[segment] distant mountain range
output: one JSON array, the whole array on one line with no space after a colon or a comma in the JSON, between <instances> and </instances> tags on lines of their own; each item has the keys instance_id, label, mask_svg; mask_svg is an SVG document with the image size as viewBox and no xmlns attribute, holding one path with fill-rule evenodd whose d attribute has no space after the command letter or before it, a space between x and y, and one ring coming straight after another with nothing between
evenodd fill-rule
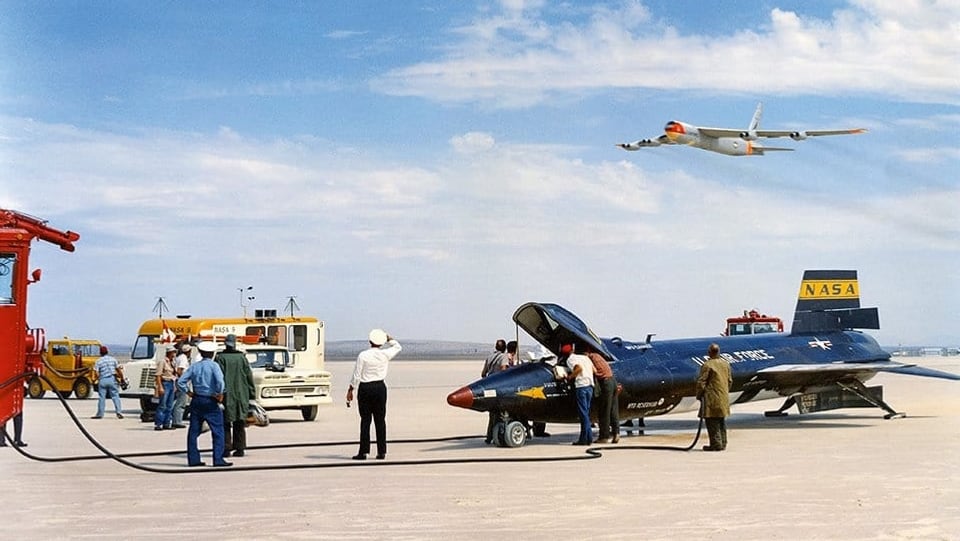
<instances>
[{"instance_id":1,"label":"distant mountain range","mask_svg":"<svg viewBox=\"0 0 960 541\"><path fill-rule=\"evenodd\" d=\"M492 344L468 342L456 342L421 340L403 340L401 344L403 348L402 356L408 358L431 359L476 359L481 361L494 349ZM361 340L352 340L350 341L327 341L325 349L326 358L332 360L347 359L354 360L358 353L369 347L369 343Z\"/></svg>"}]
</instances>

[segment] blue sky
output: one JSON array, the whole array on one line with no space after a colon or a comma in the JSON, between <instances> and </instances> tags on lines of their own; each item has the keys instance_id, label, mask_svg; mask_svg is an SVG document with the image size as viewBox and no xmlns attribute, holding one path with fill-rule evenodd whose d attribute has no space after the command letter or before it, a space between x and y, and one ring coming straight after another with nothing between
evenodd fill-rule
<instances>
[{"instance_id":1,"label":"blue sky","mask_svg":"<svg viewBox=\"0 0 960 541\"><path fill-rule=\"evenodd\" d=\"M674 1L569 3L512 0L497 3L449 2L0 2L0 206L32 214L82 235L73 255L38 243L30 261L44 270L44 280L30 288L29 322L50 332L128 343L160 295L175 314L240 315L239 288L254 285L252 308L282 308L291 294L307 313L325 319L329 340L358 339L379 325L401 338L484 341L513 334L512 310L530 300L560 303L581 316L601 335L678 337L717 335L725 318L751 308L790 318L804 268L858 268L864 305L881 307L880 343L957 345L960 325L958 274L960 259L960 106L960 6L953 2L880 0L699 3ZM627 154L613 144L658 135L671 118L708 126L745 127L760 100L766 129L868 127L866 135L781 143L797 151L738 159L690 148L660 147Z\"/></svg>"}]
</instances>

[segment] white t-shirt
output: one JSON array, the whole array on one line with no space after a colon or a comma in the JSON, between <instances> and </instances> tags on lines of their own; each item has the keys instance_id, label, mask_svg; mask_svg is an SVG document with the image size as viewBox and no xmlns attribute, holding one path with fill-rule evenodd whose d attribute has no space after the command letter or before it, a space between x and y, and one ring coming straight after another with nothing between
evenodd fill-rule
<instances>
[{"instance_id":1,"label":"white t-shirt","mask_svg":"<svg viewBox=\"0 0 960 541\"><path fill-rule=\"evenodd\" d=\"M588 357L584 355L574 353L569 356L566 362L568 367L572 372L575 366L581 366L581 373L575 379L575 388L593 387L593 368L592 363Z\"/></svg>"},{"instance_id":2,"label":"white t-shirt","mask_svg":"<svg viewBox=\"0 0 960 541\"><path fill-rule=\"evenodd\" d=\"M176 356L174 364L175 369L184 371L188 368L191 363L189 357L185 353L181 353Z\"/></svg>"}]
</instances>

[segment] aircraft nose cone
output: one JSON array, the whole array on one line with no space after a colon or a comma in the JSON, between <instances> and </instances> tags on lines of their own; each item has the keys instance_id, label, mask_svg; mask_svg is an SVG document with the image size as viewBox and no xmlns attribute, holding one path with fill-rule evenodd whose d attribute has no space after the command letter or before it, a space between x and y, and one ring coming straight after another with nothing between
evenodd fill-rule
<instances>
[{"instance_id":1,"label":"aircraft nose cone","mask_svg":"<svg viewBox=\"0 0 960 541\"><path fill-rule=\"evenodd\" d=\"M448 395L447 400L449 405L468 409L472 407L474 398L473 393L470 388L467 386L459 389Z\"/></svg>"}]
</instances>

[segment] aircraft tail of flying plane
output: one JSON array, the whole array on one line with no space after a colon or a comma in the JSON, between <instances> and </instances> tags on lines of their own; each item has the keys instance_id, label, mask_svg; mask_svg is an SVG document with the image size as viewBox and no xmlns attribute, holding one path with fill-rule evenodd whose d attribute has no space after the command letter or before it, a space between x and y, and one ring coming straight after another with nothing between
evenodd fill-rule
<instances>
[{"instance_id":1,"label":"aircraft tail of flying plane","mask_svg":"<svg viewBox=\"0 0 960 541\"><path fill-rule=\"evenodd\" d=\"M761 138L770 138L789 137L796 141L802 141L813 136L844 135L864 133L867 129L804 130L800 131L780 130L760 130L760 122L762 114L762 101L758 106L746 130L723 128L700 127L674 120L667 123L664 128L664 134L654 139L643 139L629 143L622 143L615 145L625 150L634 151L648 147L655 147L663 145L685 145L732 156L759 155L772 151L793 151L793 148L763 146L755 141Z\"/></svg>"},{"instance_id":2,"label":"aircraft tail of flying plane","mask_svg":"<svg viewBox=\"0 0 960 541\"><path fill-rule=\"evenodd\" d=\"M903 416L884 401L881 386L865 387L865 382L880 372L958 380L960 375L894 361L875 339L857 329L879 329L878 309L862 307L856 270L808 270L803 274L791 332L654 341L649 333L644 341L632 342L618 337L601 339L580 318L557 304L528 302L517 309L512 319L541 345L558 356L561 344L574 343L577 351L596 350L608 360L621 386L619 409L622 418L633 418L696 410L695 382L710 343L720 344L721 354L730 364L733 377L730 398L732 404L775 398L785 399L783 406L767 415L780 415L794 404L802 414L848 407L878 407L886 412L885 418ZM520 446L526 439L526 421L559 422L578 422L573 391L556 373L565 371L563 363L553 366L546 357L539 362L522 364L474 382L451 393L447 399L449 405L499 414L503 421L497 434L501 445Z\"/></svg>"}]
</instances>

